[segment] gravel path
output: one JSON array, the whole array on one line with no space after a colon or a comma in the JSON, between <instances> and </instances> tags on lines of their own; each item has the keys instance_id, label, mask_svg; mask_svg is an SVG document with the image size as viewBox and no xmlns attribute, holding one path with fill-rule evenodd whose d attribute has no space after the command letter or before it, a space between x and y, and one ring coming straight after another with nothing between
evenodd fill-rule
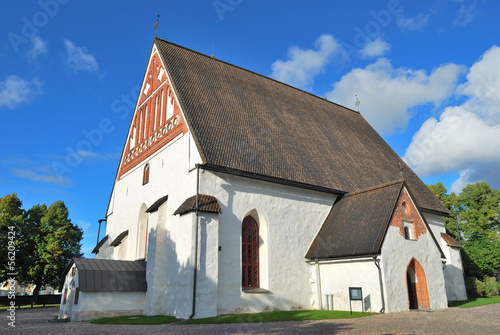
<instances>
[{"instance_id":1,"label":"gravel path","mask_svg":"<svg viewBox=\"0 0 500 335\"><path fill-rule=\"evenodd\" d=\"M78 322L72 323L51 323L47 321L59 312L57 308L33 309L26 309L16 310L16 326L15 330L7 325L8 320L4 311L0 312L1 319L0 334L104 334L198 334L202 335L215 334L455 334L500 334L500 304L496 304L467 309L453 308L436 311L415 311L386 314L349 320L345 319L338 320L295 322L282 322L247 324L207 325L180 325L134 326L95 325Z\"/></svg>"}]
</instances>

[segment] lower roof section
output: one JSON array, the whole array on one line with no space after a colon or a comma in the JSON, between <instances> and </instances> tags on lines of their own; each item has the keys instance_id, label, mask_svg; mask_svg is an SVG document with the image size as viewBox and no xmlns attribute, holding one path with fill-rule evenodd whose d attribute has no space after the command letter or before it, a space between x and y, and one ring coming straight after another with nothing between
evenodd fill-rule
<instances>
[{"instance_id":1,"label":"lower roof section","mask_svg":"<svg viewBox=\"0 0 500 335\"><path fill-rule=\"evenodd\" d=\"M78 270L79 284L80 291L89 291L93 292L114 291L124 292L131 291L147 291L146 272L146 261L140 261L111 260L99 259L74 258L64 271L60 289L61 290L66 276L74 263Z\"/></svg>"}]
</instances>

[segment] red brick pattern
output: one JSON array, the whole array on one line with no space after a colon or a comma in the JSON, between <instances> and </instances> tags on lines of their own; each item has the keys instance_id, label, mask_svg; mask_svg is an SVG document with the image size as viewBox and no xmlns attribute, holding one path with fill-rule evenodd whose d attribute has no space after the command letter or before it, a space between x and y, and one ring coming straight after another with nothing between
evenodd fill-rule
<instances>
[{"instance_id":1,"label":"red brick pattern","mask_svg":"<svg viewBox=\"0 0 500 335\"><path fill-rule=\"evenodd\" d=\"M403 221L408 221L413 222L414 235L413 236L416 241L420 235L427 233L427 229L416 208L411 200L410 196L405 187L402 191L397 203L390 225L396 227L400 228L400 234L404 239ZM403 203L404 204L405 211L403 209Z\"/></svg>"},{"instance_id":2,"label":"red brick pattern","mask_svg":"<svg viewBox=\"0 0 500 335\"><path fill-rule=\"evenodd\" d=\"M409 262L408 268L412 268L415 273L416 277L416 283L412 283L410 286L413 291L415 297L416 295L418 309L429 309L430 307L427 286L425 273L422 267L418 261L414 258ZM409 291L408 293L409 297L410 295Z\"/></svg>"},{"instance_id":3,"label":"red brick pattern","mask_svg":"<svg viewBox=\"0 0 500 335\"><path fill-rule=\"evenodd\" d=\"M178 102L176 101L171 83L167 80L167 74L164 68L157 51L151 58L145 78L145 83L140 93L138 106L135 112L131 127L131 131L126 143L124 156L118 177L120 179L122 175L138 165L177 136L189 132L186 123L182 116ZM167 120L167 106L168 102L173 102L173 117ZM148 93L144 95L144 88L149 85ZM163 71L163 75L159 81L158 77L161 71ZM134 141L133 149L130 141Z\"/></svg>"}]
</instances>

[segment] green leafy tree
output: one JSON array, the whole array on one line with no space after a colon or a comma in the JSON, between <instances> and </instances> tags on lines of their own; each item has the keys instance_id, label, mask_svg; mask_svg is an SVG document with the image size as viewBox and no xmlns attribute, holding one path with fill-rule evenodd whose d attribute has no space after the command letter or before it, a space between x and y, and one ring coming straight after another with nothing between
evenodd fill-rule
<instances>
[{"instance_id":1,"label":"green leafy tree","mask_svg":"<svg viewBox=\"0 0 500 335\"><path fill-rule=\"evenodd\" d=\"M41 287L45 285L58 286L63 272L65 268L72 258L82 256L80 251L83 232L79 227L73 224L69 218L69 212L63 201L56 201L47 208L45 205L37 205L26 212L22 233L23 249L21 252L23 264L22 270L19 274L21 279L25 282L30 282L36 285L33 295L37 296Z\"/></svg>"},{"instance_id":2,"label":"green leafy tree","mask_svg":"<svg viewBox=\"0 0 500 335\"><path fill-rule=\"evenodd\" d=\"M65 268L72 258L83 256L80 251L83 232L79 227L73 224L69 218L68 210L63 201L56 201L47 208L46 204L36 205L25 212L22 208L22 203L15 193L0 198L0 243L1 253L0 274L2 282L8 278L7 273L16 272L18 282L26 284L35 284L34 294L35 300L42 286L50 285L56 288L59 284L60 278ZM8 248L9 244L9 233L13 229L15 233L15 259L15 272L8 268L9 260Z\"/></svg>"},{"instance_id":3,"label":"green leafy tree","mask_svg":"<svg viewBox=\"0 0 500 335\"><path fill-rule=\"evenodd\" d=\"M8 279L7 273L15 272L17 267L15 263L13 268L9 268L9 263L12 264L16 257L15 252L17 248L15 243L19 240L17 235L19 227L22 225L24 212L22 209L22 203L15 193L0 198L0 277L0 281L2 282ZM9 243L15 247L9 249ZM10 250L12 253L8 254Z\"/></svg>"},{"instance_id":4,"label":"green leafy tree","mask_svg":"<svg viewBox=\"0 0 500 335\"><path fill-rule=\"evenodd\" d=\"M442 201L444 205L450 209L452 216L456 217L461 236L461 241L463 245L462 251L464 267L467 275L482 279L485 276L494 274L495 270L500 268L500 191L493 189L485 182L467 185L458 196L453 193L448 195L445 187L440 183L428 186L435 195ZM446 229L449 234L457 238L458 234L456 228L455 218L446 218L445 223Z\"/></svg>"}]
</instances>

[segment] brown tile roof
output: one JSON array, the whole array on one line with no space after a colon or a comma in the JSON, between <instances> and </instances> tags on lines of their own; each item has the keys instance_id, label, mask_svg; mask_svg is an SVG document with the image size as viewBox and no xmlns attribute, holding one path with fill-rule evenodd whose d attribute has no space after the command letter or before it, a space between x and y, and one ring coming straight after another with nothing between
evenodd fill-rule
<instances>
[{"instance_id":1,"label":"brown tile roof","mask_svg":"<svg viewBox=\"0 0 500 335\"><path fill-rule=\"evenodd\" d=\"M129 231L127 230L126 230L121 233L111 242L110 246L113 247L118 246L125 237L128 236Z\"/></svg>"},{"instance_id":2,"label":"brown tile roof","mask_svg":"<svg viewBox=\"0 0 500 335\"><path fill-rule=\"evenodd\" d=\"M149 213L157 211L162 204L168 199L168 195L166 195L160 198L147 209L146 212Z\"/></svg>"},{"instance_id":3,"label":"brown tile roof","mask_svg":"<svg viewBox=\"0 0 500 335\"><path fill-rule=\"evenodd\" d=\"M449 235L450 234L445 233L441 233L441 236L447 244L447 245L451 247L462 248L462 244Z\"/></svg>"},{"instance_id":4,"label":"brown tile roof","mask_svg":"<svg viewBox=\"0 0 500 335\"><path fill-rule=\"evenodd\" d=\"M108 239L109 238L107 234L105 237L101 239L102 240L98 242L96 246L91 252L91 253L95 253L97 254L100 248Z\"/></svg>"},{"instance_id":5,"label":"brown tile roof","mask_svg":"<svg viewBox=\"0 0 500 335\"><path fill-rule=\"evenodd\" d=\"M222 213L222 210L217 200L214 196L199 194L199 211L203 212ZM192 196L184 201L182 205L174 212L174 215L182 215L196 210L196 196Z\"/></svg>"},{"instance_id":6,"label":"brown tile roof","mask_svg":"<svg viewBox=\"0 0 500 335\"><path fill-rule=\"evenodd\" d=\"M419 207L441 213L450 213L447 209L359 113L285 84L160 39L155 38L155 42L171 79L188 124L205 164L222 167L239 171L345 192L360 190L404 178L412 190Z\"/></svg>"},{"instance_id":7,"label":"brown tile roof","mask_svg":"<svg viewBox=\"0 0 500 335\"><path fill-rule=\"evenodd\" d=\"M379 254L385 233L404 183L402 180L393 183L387 184L361 191L348 194L335 204L317 235L306 255L307 259L325 259L360 256Z\"/></svg>"}]
</instances>

